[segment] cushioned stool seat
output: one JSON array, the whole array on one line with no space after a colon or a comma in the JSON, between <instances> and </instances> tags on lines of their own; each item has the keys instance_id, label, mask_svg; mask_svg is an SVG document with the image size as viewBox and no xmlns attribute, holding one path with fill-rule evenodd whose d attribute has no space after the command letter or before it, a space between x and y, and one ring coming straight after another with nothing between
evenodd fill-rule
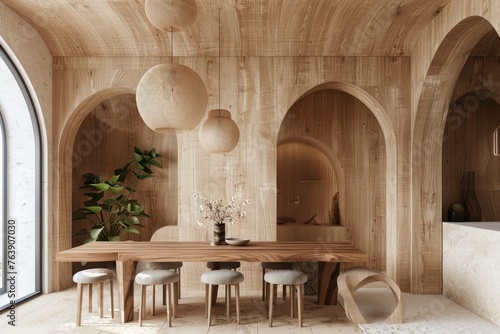
<instances>
[{"instance_id":1,"label":"cushioned stool seat","mask_svg":"<svg viewBox=\"0 0 500 334\"><path fill-rule=\"evenodd\" d=\"M137 263L136 273L147 270L172 270L176 272L179 276L179 281L174 283L174 294L178 297L173 299L174 304L177 305L180 298L180 287L181 273L180 269L183 265L183 262L151 262L141 261ZM163 305L166 305L166 285L163 285ZM155 288L153 285L153 306L155 303ZM153 314L154 312L154 305L153 307Z\"/></svg>"},{"instance_id":2,"label":"cushioned stool seat","mask_svg":"<svg viewBox=\"0 0 500 334\"><path fill-rule=\"evenodd\" d=\"M239 283L243 282L244 278L244 275L237 271L224 269L226 270L214 270L206 272L201 275L201 281L206 284L205 301L206 306L205 313L208 319L208 325L211 326L212 310L212 302L211 304L212 297L213 285L226 285L226 307L227 317L229 320L230 312L230 301L231 297L230 292L230 286L235 285L235 297L236 307L237 323L240 324L239 296Z\"/></svg>"},{"instance_id":3,"label":"cushioned stool seat","mask_svg":"<svg viewBox=\"0 0 500 334\"><path fill-rule=\"evenodd\" d=\"M270 290L273 291L275 285L287 285L291 286L291 296L290 300L291 308L291 312L292 318L294 315L294 309L295 289L297 289L297 303L299 327L302 327L303 296L303 288L304 284L307 280L307 275L300 271L294 270L273 270L265 273L264 278L265 281L270 284ZM273 315L273 301L274 293L270 293L269 304L269 327L273 326L272 325Z\"/></svg>"},{"instance_id":4,"label":"cushioned stool seat","mask_svg":"<svg viewBox=\"0 0 500 334\"><path fill-rule=\"evenodd\" d=\"M179 274L173 271L169 270L146 270L138 273L135 277L135 283L141 285L141 299L139 311L139 325L142 326L142 319L144 318L146 290L146 287L149 285L155 286L156 285L167 285L166 298L167 323L170 328L171 324L171 319L172 317L170 312L171 300L171 284L175 283L179 281ZM173 308L173 317L175 317L176 309L176 303L174 303ZM152 313L154 316L154 297L153 302Z\"/></svg>"},{"instance_id":5,"label":"cushioned stool seat","mask_svg":"<svg viewBox=\"0 0 500 334\"><path fill-rule=\"evenodd\" d=\"M89 312L92 312L92 285L96 283L99 284L99 316L103 317L103 283L109 282L111 307L111 316L114 320L113 284L113 282L115 275L112 270L103 268L95 268L93 269L88 269L77 272L73 276L73 281L78 284L77 287L78 298L77 313L77 318L76 322L77 326L81 326L81 313L82 307L83 285L88 285L89 295Z\"/></svg>"},{"instance_id":6,"label":"cushioned stool seat","mask_svg":"<svg viewBox=\"0 0 500 334\"><path fill-rule=\"evenodd\" d=\"M263 301L267 299L268 298L269 288L269 284L265 283L264 276L266 272L272 270L289 269L289 270L293 269L294 263L295 262L263 262L261 263L262 273L262 299ZM283 291L282 296L283 300L286 300L286 285L283 285Z\"/></svg>"}]
</instances>

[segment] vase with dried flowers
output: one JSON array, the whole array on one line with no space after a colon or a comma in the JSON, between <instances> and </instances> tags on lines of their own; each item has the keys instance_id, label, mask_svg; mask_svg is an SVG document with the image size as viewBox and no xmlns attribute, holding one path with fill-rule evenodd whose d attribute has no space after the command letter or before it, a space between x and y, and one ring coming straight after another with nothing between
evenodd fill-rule
<instances>
[{"instance_id":1,"label":"vase with dried flowers","mask_svg":"<svg viewBox=\"0 0 500 334\"><path fill-rule=\"evenodd\" d=\"M197 201L201 203L199 211L201 214L201 219L197 221L197 224L201 226L206 226L208 222L213 224L212 240L211 245L218 245L225 244L225 226L227 222L233 224L237 221L243 220L246 216L246 212L241 205L246 206L251 202L248 199L243 201L242 204L237 203L235 194L232 196L230 201L226 204L220 199L214 200L210 200L205 197L195 194L192 197Z\"/></svg>"}]
</instances>

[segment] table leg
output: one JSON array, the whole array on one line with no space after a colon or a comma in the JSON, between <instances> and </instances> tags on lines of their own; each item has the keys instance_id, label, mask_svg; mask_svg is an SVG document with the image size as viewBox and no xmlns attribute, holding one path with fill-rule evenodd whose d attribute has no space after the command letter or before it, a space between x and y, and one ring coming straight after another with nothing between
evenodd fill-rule
<instances>
[{"instance_id":1,"label":"table leg","mask_svg":"<svg viewBox=\"0 0 500 334\"><path fill-rule=\"evenodd\" d=\"M340 263L336 262L318 262L318 305L337 305L337 291L338 293L337 279L339 275L340 269Z\"/></svg>"},{"instance_id":2,"label":"table leg","mask_svg":"<svg viewBox=\"0 0 500 334\"><path fill-rule=\"evenodd\" d=\"M116 261L116 267L118 283L121 320L123 324L134 320L134 290L133 292L134 284L134 265L133 261Z\"/></svg>"}]
</instances>

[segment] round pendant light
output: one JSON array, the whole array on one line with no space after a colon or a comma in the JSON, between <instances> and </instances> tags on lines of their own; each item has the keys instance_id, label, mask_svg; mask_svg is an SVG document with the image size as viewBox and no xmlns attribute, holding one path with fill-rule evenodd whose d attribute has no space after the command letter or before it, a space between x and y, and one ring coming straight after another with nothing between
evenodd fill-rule
<instances>
[{"instance_id":1,"label":"round pendant light","mask_svg":"<svg viewBox=\"0 0 500 334\"><path fill-rule=\"evenodd\" d=\"M207 118L200 128L199 135L200 142L203 148L210 153L226 153L232 151L238 143L239 139L239 130L237 125L231 118L231 113L228 111L220 108L220 63L220 8L219 10L219 45L218 50L219 54L218 71L218 97L219 109L210 110Z\"/></svg>"},{"instance_id":2,"label":"round pendant light","mask_svg":"<svg viewBox=\"0 0 500 334\"><path fill-rule=\"evenodd\" d=\"M203 81L196 72L188 67L179 64L169 63L154 66L147 71L140 80L136 92L136 100L139 113L147 126L157 132L164 133L178 133L193 130L201 121L205 113L208 102L208 96L206 88Z\"/></svg>"},{"instance_id":3,"label":"round pendant light","mask_svg":"<svg viewBox=\"0 0 500 334\"><path fill-rule=\"evenodd\" d=\"M239 139L239 130L237 124L231 119L231 115L229 111L221 109L215 109L209 111L207 120L201 125L199 132L200 143L205 150L211 153L226 153L232 151L238 143Z\"/></svg>"},{"instance_id":4,"label":"round pendant light","mask_svg":"<svg viewBox=\"0 0 500 334\"><path fill-rule=\"evenodd\" d=\"M152 24L158 29L166 31L177 31L184 30L196 20L197 14L196 0L145 0L145 9L146 15Z\"/></svg>"}]
</instances>

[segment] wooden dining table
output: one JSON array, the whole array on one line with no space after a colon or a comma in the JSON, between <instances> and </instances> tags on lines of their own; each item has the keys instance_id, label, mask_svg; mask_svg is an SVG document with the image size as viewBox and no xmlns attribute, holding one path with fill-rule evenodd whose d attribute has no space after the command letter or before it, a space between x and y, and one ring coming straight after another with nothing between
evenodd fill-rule
<instances>
[{"instance_id":1,"label":"wooden dining table","mask_svg":"<svg viewBox=\"0 0 500 334\"><path fill-rule=\"evenodd\" d=\"M318 304L323 305L336 303L337 293L337 280L341 262L362 263L368 262L367 253L358 249L349 243L303 242L284 242L262 241L251 242L243 246L220 245L212 246L207 242L167 241L147 241L143 242L131 241L119 241L115 242L92 242L56 253L56 262L91 262L116 261L116 267L119 292L121 320L125 322L133 321L134 295L134 262L139 261L168 262L231 262L235 261L252 262L298 262L309 261L318 262Z\"/></svg>"}]
</instances>

